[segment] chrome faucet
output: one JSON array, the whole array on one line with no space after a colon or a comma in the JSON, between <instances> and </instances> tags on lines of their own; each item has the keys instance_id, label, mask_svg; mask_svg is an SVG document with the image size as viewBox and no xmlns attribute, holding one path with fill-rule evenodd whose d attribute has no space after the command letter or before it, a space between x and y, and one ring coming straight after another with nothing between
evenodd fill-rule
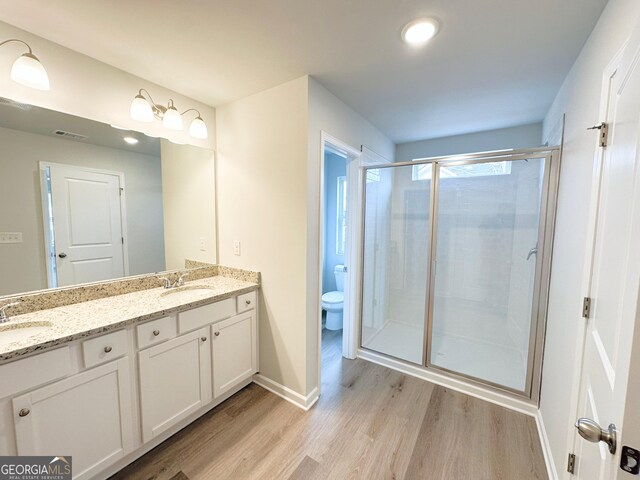
<instances>
[{"instance_id":1,"label":"chrome faucet","mask_svg":"<svg viewBox=\"0 0 640 480\"><path fill-rule=\"evenodd\" d=\"M159 277L159 280L162 280L164 288L167 289L175 288L184 286L185 283L184 278L188 276L189 274L188 272L184 272L186 273L179 274L177 279L173 282L166 276L162 277Z\"/></svg>"},{"instance_id":2,"label":"chrome faucet","mask_svg":"<svg viewBox=\"0 0 640 480\"><path fill-rule=\"evenodd\" d=\"M0 308L0 323L5 323L9 321L9 318L5 311L8 308L13 307L19 305L20 301L16 301L16 302L9 303L4 305Z\"/></svg>"}]
</instances>

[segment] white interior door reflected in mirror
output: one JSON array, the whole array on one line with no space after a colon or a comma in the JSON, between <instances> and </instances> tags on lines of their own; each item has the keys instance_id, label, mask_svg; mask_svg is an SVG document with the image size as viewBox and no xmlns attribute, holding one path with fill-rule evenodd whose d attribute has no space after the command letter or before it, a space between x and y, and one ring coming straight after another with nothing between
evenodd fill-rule
<instances>
[{"instance_id":1,"label":"white interior door reflected in mirror","mask_svg":"<svg viewBox=\"0 0 640 480\"><path fill-rule=\"evenodd\" d=\"M124 182L124 175L117 172L102 171L67 165L41 164L47 174L47 188L42 190L45 222L45 229L50 237L45 247L48 251L49 263L49 287L58 287L123 277L128 274L125 262L127 255L123 230L124 220L124 210L121 204L121 186Z\"/></svg>"}]
</instances>

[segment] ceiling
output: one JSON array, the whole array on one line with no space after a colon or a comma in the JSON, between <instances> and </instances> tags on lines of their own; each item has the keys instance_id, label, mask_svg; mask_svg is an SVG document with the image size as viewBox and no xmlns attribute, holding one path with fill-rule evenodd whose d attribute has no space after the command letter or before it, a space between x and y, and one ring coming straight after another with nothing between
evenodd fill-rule
<instances>
[{"instance_id":1,"label":"ceiling","mask_svg":"<svg viewBox=\"0 0 640 480\"><path fill-rule=\"evenodd\" d=\"M309 73L397 143L538 122L542 120L563 80L606 4L606 0L196 0L177 2L173 0L129 0L118 7L112 2L92 0L67 0L55 3L49 0L0 0L0 20L216 107ZM441 32L423 49L410 48L400 41L400 30L409 20L430 15L441 21Z\"/></svg>"},{"instance_id":2,"label":"ceiling","mask_svg":"<svg viewBox=\"0 0 640 480\"><path fill-rule=\"evenodd\" d=\"M141 133L118 129L106 124L75 116L35 106L24 104L0 97L0 127L53 137L62 141L71 141L90 144L132 152L160 157L160 139L149 137ZM134 145L127 144L122 138L131 137L138 139L138 143ZM75 137L62 136L58 132L65 132Z\"/></svg>"}]
</instances>

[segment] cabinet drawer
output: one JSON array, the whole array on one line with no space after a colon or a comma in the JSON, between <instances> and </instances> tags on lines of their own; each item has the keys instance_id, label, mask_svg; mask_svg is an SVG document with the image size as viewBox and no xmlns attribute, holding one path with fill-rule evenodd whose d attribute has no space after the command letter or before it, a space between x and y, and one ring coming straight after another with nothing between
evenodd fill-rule
<instances>
[{"instance_id":1,"label":"cabinet drawer","mask_svg":"<svg viewBox=\"0 0 640 480\"><path fill-rule=\"evenodd\" d=\"M257 292L253 291L248 293L237 296L237 312L240 313L251 309L256 308L256 293Z\"/></svg>"},{"instance_id":2,"label":"cabinet drawer","mask_svg":"<svg viewBox=\"0 0 640 480\"><path fill-rule=\"evenodd\" d=\"M235 298L230 298L180 313L178 317L178 326L180 334L208 325L212 323L235 315L236 311L236 305Z\"/></svg>"},{"instance_id":3,"label":"cabinet drawer","mask_svg":"<svg viewBox=\"0 0 640 480\"><path fill-rule=\"evenodd\" d=\"M139 349L147 347L175 337L177 333L176 320L175 316L168 316L137 326L137 344Z\"/></svg>"},{"instance_id":4,"label":"cabinet drawer","mask_svg":"<svg viewBox=\"0 0 640 480\"><path fill-rule=\"evenodd\" d=\"M111 360L115 359L128 353L128 347L127 334L124 329L119 331L97 337L83 342L82 347L85 367L89 368Z\"/></svg>"}]
</instances>

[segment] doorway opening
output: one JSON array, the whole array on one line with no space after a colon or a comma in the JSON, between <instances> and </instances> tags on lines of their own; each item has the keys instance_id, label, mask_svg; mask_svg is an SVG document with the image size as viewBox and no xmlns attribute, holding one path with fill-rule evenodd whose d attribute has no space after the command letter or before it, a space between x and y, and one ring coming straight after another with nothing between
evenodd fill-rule
<instances>
[{"instance_id":1,"label":"doorway opening","mask_svg":"<svg viewBox=\"0 0 640 480\"><path fill-rule=\"evenodd\" d=\"M320 274L320 313L319 326L320 374L324 372L331 376L326 370L340 365L340 357L355 358L355 313L354 309L356 288L350 273L357 270L351 265L357 255L355 251L357 216L359 167L360 151L324 133L321 142L321 212L320 239L321 243Z\"/></svg>"}]
</instances>

